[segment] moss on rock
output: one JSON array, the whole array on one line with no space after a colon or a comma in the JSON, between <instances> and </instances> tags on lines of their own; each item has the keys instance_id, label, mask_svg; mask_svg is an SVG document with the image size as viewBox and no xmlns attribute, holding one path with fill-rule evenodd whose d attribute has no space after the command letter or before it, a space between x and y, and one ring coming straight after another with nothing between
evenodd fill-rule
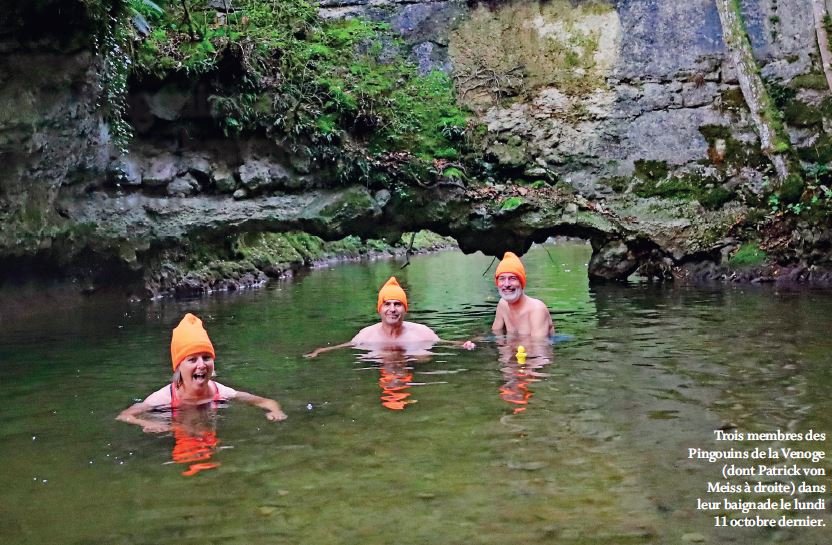
<instances>
[{"instance_id":1,"label":"moss on rock","mask_svg":"<svg viewBox=\"0 0 832 545\"><path fill-rule=\"evenodd\" d=\"M748 242L740 247L729 259L728 263L731 267L738 268L750 267L757 266L765 262L767 255L759 246L757 242Z\"/></svg>"}]
</instances>

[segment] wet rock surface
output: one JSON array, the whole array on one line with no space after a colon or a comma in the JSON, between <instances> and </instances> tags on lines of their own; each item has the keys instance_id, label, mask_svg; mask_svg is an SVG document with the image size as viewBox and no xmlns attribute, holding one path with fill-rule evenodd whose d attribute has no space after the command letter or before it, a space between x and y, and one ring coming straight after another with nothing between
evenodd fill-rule
<instances>
[{"instance_id":1,"label":"wet rock surface","mask_svg":"<svg viewBox=\"0 0 832 545\"><path fill-rule=\"evenodd\" d=\"M330 240L350 235L396 239L402 232L423 228L455 237L463 251L521 251L554 235L576 236L591 240L595 251L588 273L595 279L621 279L632 273L691 281L828 282L832 245L828 229L807 224L760 236L762 245L770 244L768 265L741 269L728 263L740 246L735 228L749 215L748 201L765 199L771 167L759 153L757 137L739 90L735 71L726 57L719 18L712 2L669 3L652 0L620 0L595 13L581 11L581 3L564 3L559 14L540 5L522 17L515 14L512 45L522 45L520 37L561 36L585 45L593 62L573 69L578 78L529 83L534 66L503 79L504 89L476 97L458 90L484 128L478 151L492 177L455 188L430 181L403 194L395 188L338 181L332 170L257 136L235 139L204 130L206 101L197 82L163 82L131 95L133 122L138 134L125 156L115 152L96 97L100 60L88 50L50 44L25 48L11 41L0 44L0 247L2 259L23 258L93 270L101 263L130 272L146 270L151 291L243 288L288 270L273 263L216 269L190 277L180 267L185 254L162 259L166 253L199 241L222 248L233 234L301 230ZM450 54L479 3L454 0L321 0L319 9L324 17L363 17L392 24L423 74L436 68L455 75L460 66ZM762 76L782 87L818 69L809 0L776 3L746 0L740 3ZM826 137L828 90L797 87L787 127L794 146L808 154ZM730 199L709 204L708 196L723 189ZM165 276L165 262L178 272Z\"/></svg>"}]
</instances>

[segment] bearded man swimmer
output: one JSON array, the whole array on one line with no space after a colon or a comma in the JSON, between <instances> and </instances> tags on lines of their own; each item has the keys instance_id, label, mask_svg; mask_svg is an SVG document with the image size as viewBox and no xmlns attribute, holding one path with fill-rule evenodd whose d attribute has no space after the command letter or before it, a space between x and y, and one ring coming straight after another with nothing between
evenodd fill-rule
<instances>
[{"instance_id":1,"label":"bearded man swimmer","mask_svg":"<svg viewBox=\"0 0 832 545\"><path fill-rule=\"evenodd\" d=\"M506 252L495 273L495 281L500 297L492 327L492 332L499 335L503 334L519 336L541 337L549 337L555 333L554 325L547 306L541 300L527 296L524 292L526 285L526 274L524 266L518 257L513 252Z\"/></svg>"}]
</instances>

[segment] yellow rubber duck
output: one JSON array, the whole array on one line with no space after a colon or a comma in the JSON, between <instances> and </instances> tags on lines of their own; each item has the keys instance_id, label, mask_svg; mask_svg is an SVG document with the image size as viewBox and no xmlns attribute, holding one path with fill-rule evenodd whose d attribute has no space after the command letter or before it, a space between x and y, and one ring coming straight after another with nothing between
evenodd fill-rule
<instances>
[{"instance_id":1,"label":"yellow rubber duck","mask_svg":"<svg viewBox=\"0 0 832 545\"><path fill-rule=\"evenodd\" d=\"M517 347L517 353L515 354L518 364L523 365L526 363L526 359L527 355L525 348L521 345Z\"/></svg>"}]
</instances>

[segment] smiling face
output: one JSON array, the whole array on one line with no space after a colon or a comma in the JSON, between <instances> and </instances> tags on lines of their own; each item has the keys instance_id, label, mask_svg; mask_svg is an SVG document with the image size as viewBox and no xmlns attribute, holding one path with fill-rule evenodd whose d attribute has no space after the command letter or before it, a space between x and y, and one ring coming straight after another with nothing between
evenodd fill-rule
<instances>
[{"instance_id":1,"label":"smiling face","mask_svg":"<svg viewBox=\"0 0 832 545\"><path fill-rule=\"evenodd\" d=\"M214 359L210 353L198 353L187 356L179 365L178 370L181 374L182 384L186 390L199 390L206 387L214 373Z\"/></svg>"},{"instance_id":2,"label":"smiling face","mask_svg":"<svg viewBox=\"0 0 832 545\"><path fill-rule=\"evenodd\" d=\"M386 325L395 327L401 324L404 320L405 310L403 302L395 299L388 299L382 303L379 313L382 323Z\"/></svg>"},{"instance_id":3,"label":"smiling face","mask_svg":"<svg viewBox=\"0 0 832 545\"><path fill-rule=\"evenodd\" d=\"M522 296L523 292L522 284L520 279L517 275L510 273L503 273L498 276L496 281L498 292L501 298L510 304L516 302Z\"/></svg>"}]
</instances>

